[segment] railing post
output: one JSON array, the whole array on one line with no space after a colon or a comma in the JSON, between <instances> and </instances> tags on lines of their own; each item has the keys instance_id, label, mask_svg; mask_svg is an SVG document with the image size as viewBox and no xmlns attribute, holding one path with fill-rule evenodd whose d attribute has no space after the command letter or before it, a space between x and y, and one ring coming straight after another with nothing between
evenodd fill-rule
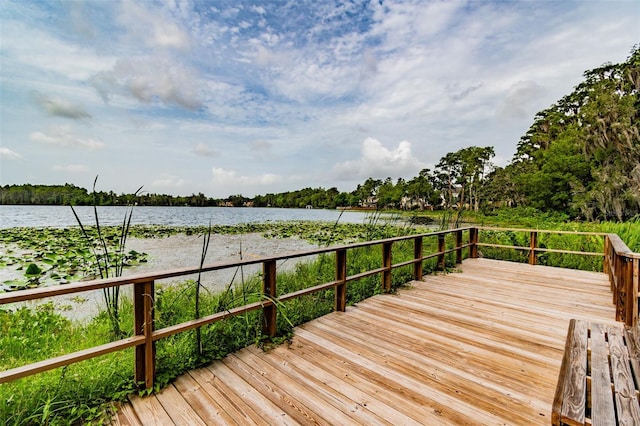
<instances>
[{"instance_id":1,"label":"railing post","mask_svg":"<svg viewBox=\"0 0 640 426\"><path fill-rule=\"evenodd\" d=\"M619 257L615 251L616 250L612 250L611 254L610 263L610 267L612 268L612 272L610 276L612 293L613 297L613 303L617 305L617 297L618 289L617 285L618 281L619 261Z\"/></svg>"},{"instance_id":2,"label":"railing post","mask_svg":"<svg viewBox=\"0 0 640 426\"><path fill-rule=\"evenodd\" d=\"M423 237L419 236L414 238L414 260L416 261L413 266L413 279L417 281L422 280L423 272L423 259L422 261L423 253Z\"/></svg>"},{"instance_id":3,"label":"railing post","mask_svg":"<svg viewBox=\"0 0 640 426\"><path fill-rule=\"evenodd\" d=\"M392 242L384 242L382 245L382 266L384 269L382 273L382 289L383 293L390 292L392 279L391 273L392 257Z\"/></svg>"},{"instance_id":4,"label":"railing post","mask_svg":"<svg viewBox=\"0 0 640 426\"><path fill-rule=\"evenodd\" d=\"M479 239L478 232L478 228L474 227L469 229L469 257L472 258L478 258L478 246L477 246Z\"/></svg>"},{"instance_id":5,"label":"railing post","mask_svg":"<svg viewBox=\"0 0 640 426\"><path fill-rule=\"evenodd\" d=\"M630 257L626 257L625 268L625 282L626 294L625 325L632 327L636 325L637 322L638 310L637 302L638 298L638 273L637 266L638 260Z\"/></svg>"},{"instance_id":6,"label":"railing post","mask_svg":"<svg viewBox=\"0 0 640 426\"><path fill-rule=\"evenodd\" d=\"M626 297L625 276L625 264L623 256L616 253L615 258L615 264L616 288L615 292L616 298L616 321L624 322L626 319Z\"/></svg>"},{"instance_id":7,"label":"railing post","mask_svg":"<svg viewBox=\"0 0 640 426\"><path fill-rule=\"evenodd\" d=\"M276 260L267 260L263 262L263 278L262 285L263 297L274 302L263 307L263 323L262 334L270 337L275 336L277 331L277 308L275 304L275 300L277 295L276 290Z\"/></svg>"},{"instance_id":8,"label":"railing post","mask_svg":"<svg viewBox=\"0 0 640 426\"><path fill-rule=\"evenodd\" d=\"M445 268L445 253L444 253L446 249L445 242L445 235L443 234L439 234L437 238L438 238L438 268L442 270L446 269Z\"/></svg>"},{"instance_id":9,"label":"railing post","mask_svg":"<svg viewBox=\"0 0 640 426\"><path fill-rule=\"evenodd\" d=\"M338 249L336 252L336 263L335 280L340 282L335 288L335 310L343 312L346 310L346 294L347 258L346 249Z\"/></svg>"},{"instance_id":10,"label":"railing post","mask_svg":"<svg viewBox=\"0 0 640 426\"><path fill-rule=\"evenodd\" d=\"M456 264L462 263L462 230L457 230L455 231L456 259Z\"/></svg>"},{"instance_id":11,"label":"railing post","mask_svg":"<svg viewBox=\"0 0 640 426\"><path fill-rule=\"evenodd\" d=\"M609 235L605 235L604 242L604 251L603 268L603 272L609 276L610 276L609 253L610 246Z\"/></svg>"},{"instance_id":12,"label":"railing post","mask_svg":"<svg viewBox=\"0 0 640 426\"><path fill-rule=\"evenodd\" d=\"M640 257L636 254L633 260L632 284L634 296L633 303L633 317L631 326L636 328L638 320L638 297L640 290Z\"/></svg>"},{"instance_id":13,"label":"railing post","mask_svg":"<svg viewBox=\"0 0 640 426\"><path fill-rule=\"evenodd\" d=\"M137 383L144 382L145 388L149 389L153 387L155 372L155 343L152 338L154 327L153 321L154 315L154 281L148 281L134 284L134 329L135 335L143 335L145 338L145 344L136 346L135 353L135 379Z\"/></svg>"},{"instance_id":14,"label":"railing post","mask_svg":"<svg viewBox=\"0 0 640 426\"><path fill-rule=\"evenodd\" d=\"M536 265L536 259L537 237L537 232L535 231L531 231L530 236L530 241L529 260L529 264L532 265Z\"/></svg>"}]
</instances>

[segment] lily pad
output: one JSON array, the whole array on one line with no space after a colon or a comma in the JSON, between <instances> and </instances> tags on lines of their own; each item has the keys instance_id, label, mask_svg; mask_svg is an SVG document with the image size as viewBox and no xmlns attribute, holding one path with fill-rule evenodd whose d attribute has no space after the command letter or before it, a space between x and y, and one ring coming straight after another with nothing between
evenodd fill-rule
<instances>
[{"instance_id":1,"label":"lily pad","mask_svg":"<svg viewBox=\"0 0 640 426\"><path fill-rule=\"evenodd\" d=\"M27 267L25 274L27 276L36 276L40 275L43 271L39 266L34 263L30 263Z\"/></svg>"}]
</instances>

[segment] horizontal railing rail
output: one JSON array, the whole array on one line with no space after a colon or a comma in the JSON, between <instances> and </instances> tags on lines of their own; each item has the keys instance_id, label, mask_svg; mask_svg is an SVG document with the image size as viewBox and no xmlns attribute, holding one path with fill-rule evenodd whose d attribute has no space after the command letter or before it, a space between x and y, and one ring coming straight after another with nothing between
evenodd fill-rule
<instances>
[{"instance_id":1,"label":"horizontal railing rail","mask_svg":"<svg viewBox=\"0 0 640 426\"><path fill-rule=\"evenodd\" d=\"M0 372L0 383L6 382L128 348L135 347L135 378L137 382L144 382L146 389L153 386L155 371L155 342L167 337L259 309L263 310L263 334L272 337L276 334L277 304L286 301L328 289L335 289L334 310L342 311L346 309L346 288L348 283L374 275L381 275L383 292L389 292L392 286L391 277L392 270L413 265L413 279L422 279L424 261L437 257L437 267L444 270L446 254L455 253L455 262L460 263L463 257L462 250L468 248L472 257L476 231L471 227L457 229L328 247L256 259L215 263L198 268L182 268L166 271L23 290L14 292L0 293L0 306L4 305L127 285L133 285L134 336L94 347ZM251 265L262 264L262 300L156 330L154 324L155 284L157 280ZM283 295L277 296L277 261L331 253L335 253L335 280ZM382 267L347 276L347 251L367 247L382 245ZM413 239L413 259L396 263L392 262L392 244ZM423 254L423 241L427 238L437 238L437 252ZM454 235L453 247L447 248L445 242L446 235ZM462 242L465 231L469 237L467 242Z\"/></svg>"},{"instance_id":2,"label":"horizontal railing rail","mask_svg":"<svg viewBox=\"0 0 640 426\"><path fill-rule=\"evenodd\" d=\"M263 334L272 337L276 335L277 304L328 289L335 289L334 310L345 311L347 302L346 289L350 282L380 274L382 292L390 292L392 287L391 274L394 269L413 265L412 279L422 280L424 261L435 258L438 269L444 269L447 254L455 253L455 264L463 261L463 250L468 249L468 257L477 259L481 247L528 251L528 262L535 266L538 255L546 252L575 255L604 256L603 271L608 274L616 310L616 319L630 325L637 324L640 255L632 252L617 235L601 233L481 227L466 227L457 229L321 248L289 254L206 265L201 268L183 268L166 271L17 291L0 294L0 306L15 303L127 285L133 285L134 335L124 339L0 372L0 383L6 382L124 349L135 347L135 379L147 388L153 387L155 372L155 341L252 311L263 310ZM257 264L262 264L262 300L156 330L154 324L155 284L157 280ZM277 296L277 261L335 253L335 280L282 295ZM602 237L604 244L603 253L538 247L538 235L542 233L567 234ZM349 250L377 245L382 247L381 265L377 268L347 276L347 254ZM520 246L482 242L479 236L487 232L529 232L529 246ZM413 240L413 258L393 264L392 256L393 243ZM437 238L437 250L424 254L424 239ZM454 236L447 249L446 236ZM467 239L463 242L463 233L467 233Z\"/></svg>"},{"instance_id":3,"label":"horizontal railing rail","mask_svg":"<svg viewBox=\"0 0 640 426\"><path fill-rule=\"evenodd\" d=\"M570 231L511 228L479 227L479 231L491 232L517 232L529 234L529 246L518 246L502 244L488 243L478 240L475 247L486 247L502 249L513 249L528 252L528 263L534 265L538 264L537 255L543 253L553 253L573 255L596 256L603 257L603 272L608 275L614 303L616 307L616 320L623 322L628 326L636 327L638 318L638 290L640 286L639 269L640 253L633 253L618 235L607 233ZM603 252L592 252L539 247L539 234L548 234L590 236L603 238Z\"/></svg>"}]
</instances>

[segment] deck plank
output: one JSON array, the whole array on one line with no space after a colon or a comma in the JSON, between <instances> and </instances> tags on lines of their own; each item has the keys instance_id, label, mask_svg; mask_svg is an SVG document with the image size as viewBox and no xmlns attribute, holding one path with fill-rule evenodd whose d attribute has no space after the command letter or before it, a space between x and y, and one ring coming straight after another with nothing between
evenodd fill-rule
<instances>
[{"instance_id":1,"label":"deck plank","mask_svg":"<svg viewBox=\"0 0 640 426\"><path fill-rule=\"evenodd\" d=\"M347 308L346 312L335 312L296 328L292 342L266 353L252 346L179 378L167 394L131 399L132 404L124 406L120 415L139 419L142 424L172 424L181 417L166 411L178 409L183 417L196 413L206 424L347 424L522 425L549 424L556 383L564 351L566 333L570 318L615 325L615 312L607 278L605 274L483 259L469 259L459 266L460 273L429 275L392 295L379 295ZM164 409L161 401L170 395L177 407Z\"/></svg>"}]
</instances>

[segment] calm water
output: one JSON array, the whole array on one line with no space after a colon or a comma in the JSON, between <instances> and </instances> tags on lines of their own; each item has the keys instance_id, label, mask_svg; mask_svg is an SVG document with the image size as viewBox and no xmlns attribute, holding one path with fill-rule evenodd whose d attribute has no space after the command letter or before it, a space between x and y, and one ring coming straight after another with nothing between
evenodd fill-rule
<instances>
[{"instance_id":1,"label":"calm water","mask_svg":"<svg viewBox=\"0 0 640 426\"><path fill-rule=\"evenodd\" d=\"M139 206L133 208L132 224L155 224L160 225L183 226L214 225L235 225L243 223L301 220L336 222L339 218L341 223L364 223L367 219L367 213L361 212L342 212L335 210L262 208L191 207L147 207ZM27 227L63 227L76 226L77 222L69 206L14 206L0 205L0 228ZM99 220L101 225L121 225L128 208L121 206L98 207ZM95 224L93 207L89 206L74 207L83 224L88 225Z\"/></svg>"}]
</instances>

